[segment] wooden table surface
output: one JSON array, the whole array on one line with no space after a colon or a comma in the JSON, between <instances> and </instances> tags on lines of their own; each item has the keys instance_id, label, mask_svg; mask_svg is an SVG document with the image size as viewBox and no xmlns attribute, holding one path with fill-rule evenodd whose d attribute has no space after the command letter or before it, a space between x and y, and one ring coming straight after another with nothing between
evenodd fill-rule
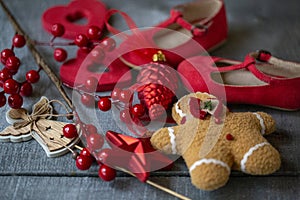
<instances>
[{"instance_id":1,"label":"wooden table surface","mask_svg":"<svg viewBox=\"0 0 300 200\"><path fill-rule=\"evenodd\" d=\"M130 199L173 199L173 197L122 173L118 173L116 180L108 183L100 180L97 176L97 168L95 164L89 171L78 171L74 162L69 154L58 158L48 158L35 140L22 143L0 143L0 199ZM186 167L181 159L176 161L174 169L169 172L160 172L152 173L151 180L189 197L193 199L300 199L300 181L299 177L300 167L299 145L300 141L300 112L285 112L256 106L240 105L229 106L233 111L256 111L261 110L269 113L277 120L277 129L276 133L266 138L278 149L282 157L282 165L279 171L271 175L265 176L251 176L238 172L233 172L226 186L213 192L202 191L195 188L190 182L190 178ZM242 60L247 53L259 49L267 49L277 56L289 60L300 61L300 4L298 0L275 1L270 0L258 1L233 1L225 0L229 25L229 38L226 44L211 54L213 55ZM68 0L53 0L49 1L35 0L20 1L16 0L3 0L15 16L18 21L31 38L41 41L48 41L50 36L41 28L41 15L48 7L58 4L66 4ZM153 25L167 18L171 7L185 1L183 0L162 1L138 0L119 1L115 0L103 0L108 7L120 9L130 14L140 27ZM27 109L43 95L51 99L62 99L46 75L42 73L41 81L34 86L34 95L26 100L24 105ZM0 50L9 47L14 31L3 11L0 8ZM17 51L17 55L26 63L23 67L23 72L35 66L34 60L28 50L25 48ZM53 60L50 48L39 48L43 56L55 72L59 72L59 64ZM5 119L6 106L0 109L0 131L8 125ZM110 113L102 116L101 121L106 124L106 128L111 128L115 125L110 121ZM123 21L114 20L114 24L123 30L127 30ZM68 90L69 96L72 91Z\"/></svg>"}]
</instances>

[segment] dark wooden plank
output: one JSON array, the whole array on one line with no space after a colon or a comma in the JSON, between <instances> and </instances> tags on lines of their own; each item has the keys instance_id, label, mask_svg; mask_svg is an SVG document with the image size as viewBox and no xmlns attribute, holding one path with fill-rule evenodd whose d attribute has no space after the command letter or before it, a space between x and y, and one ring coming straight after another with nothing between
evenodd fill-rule
<instances>
[{"instance_id":1,"label":"dark wooden plank","mask_svg":"<svg viewBox=\"0 0 300 200\"><path fill-rule=\"evenodd\" d=\"M0 193L0 199L43 199L47 200L54 199L174 199L173 197L148 185L142 183L132 178L120 177L113 182L103 182L97 178L85 177L41 177L23 176L13 177L1 176L0 180L2 184L1 188L3 192ZM300 185L299 177L271 177L273 178L257 177L231 178L228 183L228 186L212 192L197 190L191 185L189 178L183 177L157 177L150 180L159 183L193 199L258 199L278 199L283 200L294 199L300 195L299 189Z\"/></svg>"}]
</instances>

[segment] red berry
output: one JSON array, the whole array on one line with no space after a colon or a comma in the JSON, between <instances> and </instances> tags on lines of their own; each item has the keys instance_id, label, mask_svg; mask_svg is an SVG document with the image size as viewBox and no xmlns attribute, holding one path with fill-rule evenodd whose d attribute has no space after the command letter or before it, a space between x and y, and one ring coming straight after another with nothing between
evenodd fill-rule
<instances>
[{"instance_id":1,"label":"red berry","mask_svg":"<svg viewBox=\"0 0 300 200\"><path fill-rule=\"evenodd\" d=\"M12 43L14 47L20 48L24 46L25 46L26 42L26 41L23 35L16 34L13 38Z\"/></svg>"},{"instance_id":2,"label":"red berry","mask_svg":"<svg viewBox=\"0 0 300 200\"><path fill-rule=\"evenodd\" d=\"M11 71L16 71L18 70L21 63L19 59L19 58L16 57L16 56L13 56L9 57L6 61L6 67Z\"/></svg>"},{"instance_id":3,"label":"red berry","mask_svg":"<svg viewBox=\"0 0 300 200\"><path fill-rule=\"evenodd\" d=\"M83 148L80 153L80 155L89 157L93 157L92 156L88 150L87 148Z\"/></svg>"},{"instance_id":4,"label":"red berry","mask_svg":"<svg viewBox=\"0 0 300 200\"><path fill-rule=\"evenodd\" d=\"M118 100L119 98L119 94L120 96L121 89L117 88L116 88L112 91L111 96L111 98L114 100Z\"/></svg>"},{"instance_id":5,"label":"red berry","mask_svg":"<svg viewBox=\"0 0 300 200\"><path fill-rule=\"evenodd\" d=\"M30 96L32 94L33 90L32 85L30 83L26 82L22 84L20 90L20 95L25 96Z\"/></svg>"},{"instance_id":6,"label":"red berry","mask_svg":"<svg viewBox=\"0 0 300 200\"><path fill-rule=\"evenodd\" d=\"M94 96L87 94L82 94L81 97L81 101L85 106L90 107L94 106L95 101Z\"/></svg>"},{"instance_id":7,"label":"red berry","mask_svg":"<svg viewBox=\"0 0 300 200\"><path fill-rule=\"evenodd\" d=\"M77 129L75 125L73 124L68 124L64 126L63 129L63 133L66 138L73 138L78 136Z\"/></svg>"},{"instance_id":8,"label":"red berry","mask_svg":"<svg viewBox=\"0 0 300 200\"><path fill-rule=\"evenodd\" d=\"M78 47L86 47L88 45L89 41L88 37L86 35L82 34L78 34L75 39L74 42Z\"/></svg>"},{"instance_id":9,"label":"red berry","mask_svg":"<svg viewBox=\"0 0 300 200\"><path fill-rule=\"evenodd\" d=\"M96 158L98 162L98 163L105 164L106 164L107 160L107 159L110 155L112 151L111 149L107 148L103 149L101 151L97 152L96 157Z\"/></svg>"},{"instance_id":10,"label":"red berry","mask_svg":"<svg viewBox=\"0 0 300 200\"><path fill-rule=\"evenodd\" d=\"M10 107L14 109L18 109L22 107L23 103L23 98L18 94L13 94L9 96L8 99L8 103Z\"/></svg>"},{"instance_id":11,"label":"red berry","mask_svg":"<svg viewBox=\"0 0 300 200\"><path fill-rule=\"evenodd\" d=\"M2 83L6 81L7 80L12 78L12 74L10 72L7 68L3 68L0 72L0 82L2 82Z\"/></svg>"},{"instance_id":12,"label":"red berry","mask_svg":"<svg viewBox=\"0 0 300 200\"><path fill-rule=\"evenodd\" d=\"M98 84L98 79L94 77L88 77L84 83L85 88L89 91L91 92L95 92L97 88Z\"/></svg>"},{"instance_id":13,"label":"red berry","mask_svg":"<svg viewBox=\"0 0 300 200\"><path fill-rule=\"evenodd\" d=\"M97 64L102 64L103 61L105 57L105 53L102 48L103 47L96 46L98 47L96 47L91 51L90 56L93 62Z\"/></svg>"},{"instance_id":14,"label":"red berry","mask_svg":"<svg viewBox=\"0 0 300 200\"><path fill-rule=\"evenodd\" d=\"M3 90L4 88L5 93L10 94L14 94L18 93L20 86L19 88L19 83L13 79L9 79L5 81L3 85Z\"/></svg>"},{"instance_id":15,"label":"red berry","mask_svg":"<svg viewBox=\"0 0 300 200\"><path fill-rule=\"evenodd\" d=\"M31 70L27 72L26 75L26 80L30 83L35 83L39 81L40 77L39 72L34 70Z\"/></svg>"},{"instance_id":16,"label":"red berry","mask_svg":"<svg viewBox=\"0 0 300 200\"><path fill-rule=\"evenodd\" d=\"M87 124L86 126L86 130L88 134L97 133L97 129L94 125L90 124Z\"/></svg>"},{"instance_id":17,"label":"red berry","mask_svg":"<svg viewBox=\"0 0 300 200\"><path fill-rule=\"evenodd\" d=\"M132 92L129 90L123 90L120 92L119 99L120 101L125 103L129 103L131 100L133 96Z\"/></svg>"},{"instance_id":18,"label":"red berry","mask_svg":"<svg viewBox=\"0 0 300 200\"><path fill-rule=\"evenodd\" d=\"M96 26L90 26L88 29L87 33L87 37L92 40L98 40L102 37L101 36L102 33L100 28Z\"/></svg>"},{"instance_id":19,"label":"red berry","mask_svg":"<svg viewBox=\"0 0 300 200\"><path fill-rule=\"evenodd\" d=\"M6 103L6 98L3 91L2 93L1 91L0 96L0 108L4 106Z\"/></svg>"},{"instance_id":20,"label":"red berry","mask_svg":"<svg viewBox=\"0 0 300 200\"><path fill-rule=\"evenodd\" d=\"M59 23L55 23L57 24L53 24L51 28L51 34L56 37L60 37L65 33L65 29L63 25Z\"/></svg>"},{"instance_id":21,"label":"red berry","mask_svg":"<svg viewBox=\"0 0 300 200\"><path fill-rule=\"evenodd\" d=\"M105 97L104 98L100 98L100 100L98 102L98 107L100 110L105 112L106 111L110 110L111 108L111 100L109 98Z\"/></svg>"},{"instance_id":22,"label":"red berry","mask_svg":"<svg viewBox=\"0 0 300 200\"><path fill-rule=\"evenodd\" d=\"M99 169L98 174L101 179L105 181L111 181L115 179L116 175L116 170L106 165L101 165Z\"/></svg>"},{"instance_id":23,"label":"red berry","mask_svg":"<svg viewBox=\"0 0 300 200\"><path fill-rule=\"evenodd\" d=\"M116 41L114 39L110 38L107 38L101 42L101 46L102 46L104 50L109 52L115 49L116 45Z\"/></svg>"},{"instance_id":24,"label":"red berry","mask_svg":"<svg viewBox=\"0 0 300 200\"><path fill-rule=\"evenodd\" d=\"M68 55L66 51L67 50L65 50L61 48L56 48L54 51L54 59L59 62L62 62L66 60Z\"/></svg>"},{"instance_id":25,"label":"red berry","mask_svg":"<svg viewBox=\"0 0 300 200\"><path fill-rule=\"evenodd\" d=\"M126 123L126 124L131 122L131 115L129 111L129 109L126 109L120 112L120 118L122 122Z\"/></svg>"},{"instance_id":26,"label":"red berry","mask_svg":"<svg viewBox=\"0 0 300 200\"><path fill-rule=\"evenodd\" d=\"M87 170L91 167L93 160L91 157L82 155L78 155L80 156L77 156L76 161L76 165L78 169L83 170Z\"/></svg>"},{"instance_id":27,"label":"red berry","mask_svg":"<svg viewBox=\"0 0 300 200\"><path fill-rule=\"evenodd\" d=\"M97 133L92 133L87 136L87 145L90 150L93 151L101 149L104 143L104 139L103 139L102 135L101 135Z\"/></svg>"},{"instance_id":28,"label":"red berry","mask_svg":"<svg viewBox=\"0 0 300 200\"><path fill-rule=\"evenodd\" d=\"M10 49L3 49L5 50L1 51L1 62L4 64L6 64L6 61L9 57L14 56L15 56L14 52Z\"/></svg>"},{"instance_id":29,"label":"red berry","mask_svg":"<svg viewBox=\"0 0 300 200\"><path fill-rule=\"evenodd\" d=\"M226 137L226 139L230 141L234 140L234 138L231 134L227 134Z\"/></svg>"},{"instance_id":30,"label":"red berry","mask_svg":"<svg viewBox=\"0 0 300 200\"><path fill-rule=\"evenodd\" d=\"M131 111L131 113L133 116L138 118L143 116L145 114L145 110L144 106L141 105L141 104L137 104L133 106L130 111Z\"/></svg>"}]
</instances>

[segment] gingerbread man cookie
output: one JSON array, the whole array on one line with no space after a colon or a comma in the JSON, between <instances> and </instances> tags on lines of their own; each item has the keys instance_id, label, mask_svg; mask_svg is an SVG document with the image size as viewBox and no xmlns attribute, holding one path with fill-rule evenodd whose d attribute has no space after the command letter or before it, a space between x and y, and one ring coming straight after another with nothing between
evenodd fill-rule
<instances>
[{"instance_id":1,"label":"gingerbread man cookie","mask_svg":"<svg viewBox=\"0 0 300 200\"><path fill-rule=\"evenodd\" d=\"M166 153L182 155L186 163L190 173L192 183L199 189L208 190L213 190L225 185L229 178L231 170L239 170L245 173L255 175L264 175L272 173L279 169L281 162L279 153L263 136L271 133L275 131L275 122L271 116L262 112L252 113L248 112L238 113L229 112L224 105L213 96L206 93L197 92L184 96L173 106L172 115L178 126L162 128L154 133L151 139L153 147ZM223 114L224 118L220 118Z\"/></svg>"}]
</instances>

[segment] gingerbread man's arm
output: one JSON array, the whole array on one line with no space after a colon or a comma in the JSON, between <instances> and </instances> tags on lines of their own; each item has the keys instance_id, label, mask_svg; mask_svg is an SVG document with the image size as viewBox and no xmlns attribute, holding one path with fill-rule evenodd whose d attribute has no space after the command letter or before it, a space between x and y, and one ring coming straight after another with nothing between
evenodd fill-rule
<instances>
[{"instance_id":1,"label":"gingerbread man's arm","mask_svg":"<svg viewBox=\"0 0 300 200\"><path fill-rule=\"evenodd\" d=\"M256 118L256 121L259 125L261 134L263 135L267 135L272 133L274 132L276 127L275 124L275 120L269 114L262 112L253 113L253 114Z\"/></svg>"},{"instance_id":2,"label":"gingerbread man's arm","mask_svg":"<svg viewBox=\"0 0 300 200\"><path fill-rule=\"evenodd\" d=\"M189 120L189 121L182 125L177 125L177 126L161 128L152 135L151 140L152 146L156 149L160 150L165 153L168 154L173 154L182 155L184 149L190 145L196 133L197 127L197 123L192 122L195 120ZM189 133L185 130L189 130L185 127L192 127L190 126L195 126L195 131L189 132Z\"/></svg>"}]
</instances>

